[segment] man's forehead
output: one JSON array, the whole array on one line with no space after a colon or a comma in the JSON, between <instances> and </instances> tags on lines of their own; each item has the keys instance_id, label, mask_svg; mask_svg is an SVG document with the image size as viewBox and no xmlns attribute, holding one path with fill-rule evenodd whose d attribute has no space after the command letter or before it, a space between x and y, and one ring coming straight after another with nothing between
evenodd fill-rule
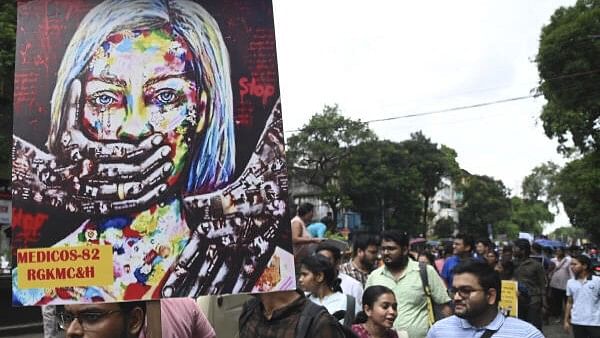
<instances>
[{"instance_id":1,"label":"man's forehead","mask_svg":"<svg viewBox=\"0 0 600 338\"><path fill-rule=\"evenodd\" d=\"M388 240L384 239L383 238L381 247L386 246L386 247L393 246L401 247L402 246L398 243L392 240Z\"/></svg>"},{"instance_id":2,"label":"man's forehead","mask_svg":"<svg viewBox=\"0 0 600 338\"><path fill-rule=\"evenodd\" d=\"M475 288L480 288L479 279L477 276L471 273L461 273L459 274L454 274L453 279L453 283L451 284L455 287L462 287L467 286Z\"/></svg>"},{"instance_id":3,"label":"man's forehead","mask_svg":"<svg viewBox=\"0 0 600 338\"><path fill-rule=\"evenodd\" d=\"M64 307L67 312L77 313L87 311L104 311L119 310L120 308L118 304L114 303L92 303L88 304L75 304L65 305Z\"/></svg>"}]
</instances>

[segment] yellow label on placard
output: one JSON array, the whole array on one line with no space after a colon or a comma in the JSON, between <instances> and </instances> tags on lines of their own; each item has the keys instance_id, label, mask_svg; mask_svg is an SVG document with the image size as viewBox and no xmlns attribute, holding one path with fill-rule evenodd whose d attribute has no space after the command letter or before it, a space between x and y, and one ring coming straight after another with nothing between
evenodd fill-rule
<instances>
[{"instance_id":1,"label":"yellow label on placard","mask_svg":"<svg viewBox=\"0 0 600 338\"><path fill-rule=\"evenodd\" d=\"M113 251L111 245L86 245L88 246L23 249L17 249L17 281L19 289L37 288L96 286L112 285L114 281L113 268Z\"/></svg>"},{"instance_id":2,"label":"yellow label on placard","mask_svg":"<svg viewBox=\"0 0 600 338\"><path fill-rule=\"evenodd\" d=\"M518 282L510 280L501 280L501 299L499 303L499 309L505 316L518 317Z\"/></svg>"}]
</instances>

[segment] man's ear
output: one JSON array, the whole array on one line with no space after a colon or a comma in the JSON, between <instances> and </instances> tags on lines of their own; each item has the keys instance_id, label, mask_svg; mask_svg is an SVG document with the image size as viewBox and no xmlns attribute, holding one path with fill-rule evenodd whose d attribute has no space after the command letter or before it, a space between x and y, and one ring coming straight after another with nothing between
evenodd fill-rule
<instances>
[{"instance_id":1,"label":"man's ear","mask_svg":"<svg viewBox=\"0 0 600 338\"><path fill-rule=\"evenodd\" d=\"M129 334L133 337L137 337L141 331L145 324L145 314L141 307L135 307L129 312L128 319L126 325L126 329Z\"/></svg>"},{"instance_id":2,"label":"man's ear","mask_svg":"<svg viewBox=\"0 0 600 338\"><path fill-rule=\"evenodd\" d=\"M499 291L495 290L497 289L491 288L489 289L488 289L486 294L487 302L489 305L493 305L496 303L497 293Z\"/></svg>"}]
</instances>

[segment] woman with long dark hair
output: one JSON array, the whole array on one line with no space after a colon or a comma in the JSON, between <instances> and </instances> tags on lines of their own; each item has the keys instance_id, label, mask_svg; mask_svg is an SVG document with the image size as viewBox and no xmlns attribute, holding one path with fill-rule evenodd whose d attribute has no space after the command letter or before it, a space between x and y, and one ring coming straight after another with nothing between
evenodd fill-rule
<instances>
[{"instance_id":1,"label":"woman with long dark hair","mask_svg":"<svg viewBox=\"0 0 600 338\"><path fill-rule=\"evenodd\" d=\"M355 323L352 327L353 332L360 338L399 338L398 332L393 329L393 324L397 316L397 303L393 291L385 286L377 285L373 285L364 290L362 301L363 307L362 311L358 313L356 318Z\"/></svg>"},{"instance_id":2,"label":"woman with long dark hair","mask_svg":"<svg viewBox=\"0 0 600 338\"><path fill-rule=\"evenodd\" d=\"M341 324L350 326L354 318L355 313L350 313L353 306L349 306L349 301L354 302L353 297L343 294L340 285L340 280L337 276L337 272L334 266L327 257L318 254L305 257L301 260L299 283L302 289L310 294L308 298L316 304L324 306L330 314L339 319ZM344 311L344 316L340 316L334 315L340 311Z\"/></svg>"}]
</instances>

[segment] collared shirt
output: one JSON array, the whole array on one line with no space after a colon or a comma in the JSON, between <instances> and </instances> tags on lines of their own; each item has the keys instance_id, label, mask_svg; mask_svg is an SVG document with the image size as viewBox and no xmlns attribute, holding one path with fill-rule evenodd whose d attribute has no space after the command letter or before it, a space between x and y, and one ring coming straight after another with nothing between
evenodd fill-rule
<instances>
[{"instance_id":1,"label":"collared shirt","mask_svg":"<svg viewBox=\"0 0 600 338\"><path fill-rule=\"evenodd\" d=\"M428 329L427 307L426 298L423 288L418 263L409 259L408 263L402 274L396 279L387 268L383 266L375 270L369 275L366 286L377 285L383 285L393 290L398 304L397 309L398 315L394 323L394 328L401 330L406 330L410 338L420 338L425 337ZM430 285L434 302L438 304L443 304L450 301L446 288L442 280L432 266L427 265L428 280Z\"/></svg>"},{"instance_id":2,"label":"collared shirt","mask_svg":"<svg viewBox=\"0 0 600 338\"><path fill-rule=\"evenodd\" d=\"M453 271L456 265L460 262L460 258L458 256L454 255L454 256L449 257L445 262L441 272L441 276L444 280L446 283L446 285L452 285L452 281L454 272Z\"/></svg>"},{"instance_id":3,"label":"collared shirt","mask_svg":"<svg viewBox=\"0 0 600 338\"><path fill-rule=\"evenodd\" d=\"M212 338L216 337L215 331L206 317L192 298L165 298L160 300L161 314L161 327L162 337L185 337ZM146 325L138 337L140 338L146 337Z\"/></svg>"},{"instance_id":4,"label":"collared shirt","mask_svg":"<svg viewBox=\"0 0 600 338\"><path fill-rule=\"evenodd\" d=\"M331 315L341 310L345 311L348 307L347 300L347 296L340 292L336 292L322 298L317 297L312 294L308 296L309 300L310 300L318 305L324 306ZM343 324L344 318L339 320L340 324ZM355 313L359 311L355 311Z\"/></svg>"},{"instance_id":5,"label":"collared shirt","mask_svg":"<svg viewBox=\"0 0 600 338\"><path fill-rule=\"evenodd\" d=\"M495 338L544 338L544 336L539 330L529 323L512 317L505 317L499 311L494 320L484 327L474 327L466 320L454 315L443 319L435 323L431 328L427 334L427 338L478 338L482 336L486 329L497 330L492 337Z\"/></svg>"},{"instance_id":6,"label":"collared shirt","mask_svg":"<svg viewBox=\"0 0 600 338\"><path fill-rule=\"evenodd\" d=\"M295 333L303 308L309 300L303 296L282 308L274 310L270 319L267 319L264 315L264 310L262 303L255 307L247 321L244 327L240 327L240 338L266 338L295 337ZM314 338L343 338L344 334L335 320L335 318L330 315L326 313L316 319L310 327L308 331L307 337Z\"/></svg>"},{"instance_id":7,"label":"collared shirt","mask_svg":"<svg viewBox=\"0 0 600 338\"><path fill-rule=\"evenodd\" d=\"M557 289L565 290L567 282L570 278L574 278L573 272L570 268L571 257L566 256L559 260L556 258L551 259L554 262L555 266L550 282L549 286Z\"/></svg>"},{"instance_id":8,"label":"collared shirt","mask_svg":"<svg viewBox=\"0 0 600 338\"><path fill-rule=\"evenodd\" d=\"M575 279L571 279L567 282L566 295L573 298L573 304L571 312L571 324L590 326L600 326L600 277L590 275L586 280L582 281Z\"/></svg>"},{"instance_id":9,"label":"collared shirt","mask_svg":"<svg viewBox=\"0 0 600 338\"><path fill-rule=\"evenodd\" d=\"M355 307L357 313L362 310L362 305L363 287L361 283L357 280L344 273L338 273L338 278L340 278L341 282L340 286L344 294L354 297L356 305Z\"/></svg>"},{"instance_id":10,"label":"collared shirt","mask_svg":"<svg viewBox=\"0 0 600 338\"><path fill-rule=\"evenodd\" d=\"M527 258L517 264L514 273L514 277L518 282L526 287L528 294L531 298L531 303L541 302L546 283L545 280L545 272L541 263L533 258Z\"/></svg>"},{"instance_id":11,"label":"collared shirt","mask_svg":"<svg viewBox=\"0 0 600 338\"><path fill-rule=\"evenodd\" d=\"M369 274L368 272L364 272L360 270L356 267L352 261L348 262L340 265L339 269L340 271L357 280L362 284L362 285L364 289Z\"/></svg>"}]
</instances>

